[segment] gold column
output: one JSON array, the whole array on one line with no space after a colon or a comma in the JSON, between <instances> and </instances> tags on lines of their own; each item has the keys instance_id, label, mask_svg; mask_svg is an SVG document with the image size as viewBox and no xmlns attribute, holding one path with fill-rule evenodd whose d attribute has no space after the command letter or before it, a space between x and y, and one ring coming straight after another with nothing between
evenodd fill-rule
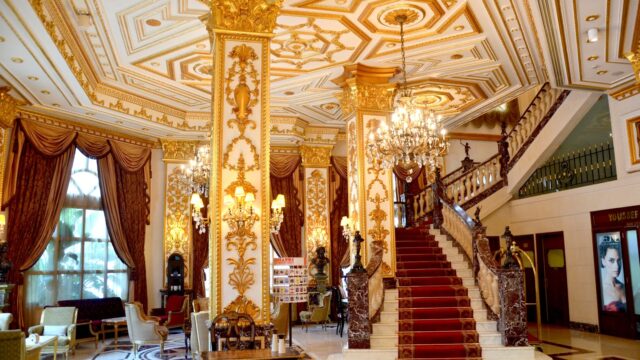
<instances>
[{"instance_id":1,"label":"gold column","mask_svg":"<svg viewBox=\"0 0 640 360\"><path fill-rule=\"evenodd\" d=\"M329 171L331 151L333 146L307 145L301 145L300 150L304 169L305 203L305 246L307 258L310 261L315 255L315 250L321 246L325 247L327 256L331 255L329 199ZM329 270L328 273L327 283L331 284L331 275Z\"/></svg>"},{"instance_id":2,"label":"gold column","mask_svg":"<svg viewBox=\"0 0 640 360\"><path fill-rule=\"evenodd\" d=\"M269 113L269 62L270 43L282 0L207 0L210 12L205 20L211 38L214 61L212 89L213 97L212 107L213 111L211 145L212 173L210 187L210 265L212 275L210 317L231 310L250 314L258 324L270 322L269 299L269 214L270 210L269 185L270 118ZM223 204L224 195L233 195L238 185L254 195L256 200L254 206L257 219L251 227L231 221L225 221L226 208Z\"/></svg>"},{"instance_id":3,"label":"gold column","mask_svg":"<svg viewBox=\"0 0 640 360\"><path fill-rule=\"evenodd\" d=\"M333 81L342 87L341 101L342 111L347 117L349 215L355 224L355 229L359 230L368 245L362 247L362 258L365 265L368 261L367 251L373 241L381 241L384 249L382 269L384 277L393 277L395 273L395 228L393 218L393 183L391 170L375 169L366 153L370 133L376 130L381 122L389 120L393 107L393 99L395 88L389 81L397 71L396 67L384 68L355 64L345 66L343 75ZM356 253L352 248L351 255Z\"/></svg>"},{"instance_id":4,"label":"gold column","mask_svg":"<svg viewBox=\"0 0 640 360\"><path fill-rule=\"evenodd\" d=\"M192 272L192 235L190 199L191 193L179 180L182 173L181 166L188 165L189 160L194 158L198 145L198 141L179 141L161 140L165 170L164 235L163 239L164 259L163 274L166 274L167 260L172 253L178 253L182 255L185 261L185 288L191 288ZM163 283L166 289L166 276L163 276Z\"/></svg>"},{"instance_id":5,"label":"gold column","mask_svg":"<svg viewBox=\"0 0 640 360\"><path fill-rule=\"evenodd\" d=\"M15 124L15 120L18 115L18 106L23 105L21 101L15 99L8 93L12 90L9 86L0 87L0 205L3 201L3 192L5 173L8 155L8 151L11 130Z\"/></svg>"}]
</instances>

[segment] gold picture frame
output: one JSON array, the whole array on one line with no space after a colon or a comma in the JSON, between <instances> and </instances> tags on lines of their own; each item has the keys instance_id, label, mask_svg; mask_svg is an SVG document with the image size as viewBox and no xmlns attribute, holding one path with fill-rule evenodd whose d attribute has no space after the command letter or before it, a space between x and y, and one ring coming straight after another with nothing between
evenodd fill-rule
<instances>
[{"instance_id":1,"label":"gold picture frame","mask_svg":"<svg viewBox=\"0 0 640 360\"><path fill-rule=\"evenodd\" d=\"M631 164L634 165L640 164L640 116L627 120L627 131L629 146Z\"/></svg>"}]
</instances>

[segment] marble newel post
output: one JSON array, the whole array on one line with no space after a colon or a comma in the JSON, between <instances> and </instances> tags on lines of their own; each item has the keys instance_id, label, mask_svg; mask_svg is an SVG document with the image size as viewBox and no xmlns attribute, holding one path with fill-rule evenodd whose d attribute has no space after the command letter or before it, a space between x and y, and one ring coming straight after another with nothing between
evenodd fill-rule
<instances>
[{"instance_id":1,"label":"marble newel post","mask_svg":"<svg viewBox=\"0 0 640 360\"><path fill-rule=\"evenodd\" d=\"M259 325L270 322L269 299L269 213L270 209L269 184L270 119L269 110L269 62L270 43L282 0L209 0L210 12L205 20L211 38L214 61L213 65L211 150L212 170L210 188L210 266L212 275L210 313L211 318L225 311L236 311L250 314ZM238 195L243 193L252 195L255 199ZM242 212L249 216L243 218L237 217Z\"/></svg>"},{"instance_id":2,"label":"marble newel post","mask_svg":"<svg viewBox=\"0 0 640 360\"><path fill-rule=\"evenodd\" d=\"M369 144L369 135L375 131L383 121L389 121L393 106L395 84L389 82L398 69L394 67L385 68L371 67L361 64L345 66L343 75L333 81L342 87L341 100L342 112L347 116L348 168L348 182L349 216L355 225L355 229L360 231L364 240L362 259L365 265L369 258L368 250L373 242L379 242L384 250L381 270L384 277L394 277L396 268L395 259L395 237L392 170L375 169L370 158L366 155ZM356 253L352 247L351 254Z\"/></svg>"},{"instance_id":3,"label":"marble newel post","mask_svg":"<svg viewBox=\"0 0 640 360\"><path fill-rule=\"evenodd\" d=\"M316 255L316 249L320 247L324 247L327 254L331 255L331 248L329 220L329 169L332 146L310 145L301 145L300 150L304 170L305 206L305 247L308 261L310 262ZM318 274L314 274L318 291L322 292L326 290L327 284L331 284L330 266L325 266L324 275Z\"/></svg>"}]
</instances>

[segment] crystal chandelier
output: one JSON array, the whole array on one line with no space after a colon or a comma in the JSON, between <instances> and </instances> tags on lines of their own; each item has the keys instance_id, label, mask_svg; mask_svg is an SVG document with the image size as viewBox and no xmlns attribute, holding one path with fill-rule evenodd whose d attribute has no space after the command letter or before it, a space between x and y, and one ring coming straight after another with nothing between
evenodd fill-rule
<instances>
[{"instance_id":1,"label":"crystal chandelier","mask_svg":"<svg viewBox=\"0 0 640 360\"><path fill-rule=\"evenodd\" d=\"M203 197L208 197L210 172L211 171L210 162L210 152L208 146L202 146L198 148L195 159L191 160L188 167L181 166L183 176L182 180L189 189L191 193L192 217L200 234L205 232L209 223L209 218L201 213L204 206Z\"/></svg>"},{"instance_id":2,"label":"crystal chandelier","mask_svg":"<svg viewBox=\"0 0 640 360\"><path fill-rule=\"evenodd\" d=\"M384 120L376 131L370 133L367 148L368 156L375 161L376 165L389 169L399 165L408 170L407 183L412 181L413 168L416 164L420 168L427 165L431 170L439 166L438 158L446 155L449 145L446 139L446 130L442 127L441 115L436 116L432 110L425 113L421 107L416 106L411 90L407 88L405 51L404 40L404 25L408 18L406 14L400 13L393 18L400 28L402 63L402 82L395 103L395 108L389 124Z\"/></svg>"}]
</instances>

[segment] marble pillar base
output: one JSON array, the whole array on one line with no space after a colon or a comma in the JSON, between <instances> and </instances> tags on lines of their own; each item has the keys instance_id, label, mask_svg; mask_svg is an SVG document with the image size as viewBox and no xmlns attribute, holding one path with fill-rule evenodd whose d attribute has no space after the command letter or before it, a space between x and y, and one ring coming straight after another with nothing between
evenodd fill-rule
<instances>
[{"instance_id":1,"label":"marble pillar base","mask_svg":"<svg viewBox=\"0 0 640 360\"><path fill-rule=\"evenodd\" d=\"M369 318L369 310L368 277L367 272L352 272L347 275L347 285L349 297L349 317L348 340L348 345L349 349L370 349L370 344L371 326Z\"/></svg>"},{"instance_id":2,"label":"marble pillar base","mask_svg":"<svg viewBox=\"0 0 640 360\"><path fill-rule=\"evenodd\" d=\"M506 346L528 346L527 331L527 315L524 288L524 277L521 269L501 269L498 282L499 290L499 294L502 304L508 306L501 306L498 326L503 338L503 344Z\"/></svg>"}]
</instances>

